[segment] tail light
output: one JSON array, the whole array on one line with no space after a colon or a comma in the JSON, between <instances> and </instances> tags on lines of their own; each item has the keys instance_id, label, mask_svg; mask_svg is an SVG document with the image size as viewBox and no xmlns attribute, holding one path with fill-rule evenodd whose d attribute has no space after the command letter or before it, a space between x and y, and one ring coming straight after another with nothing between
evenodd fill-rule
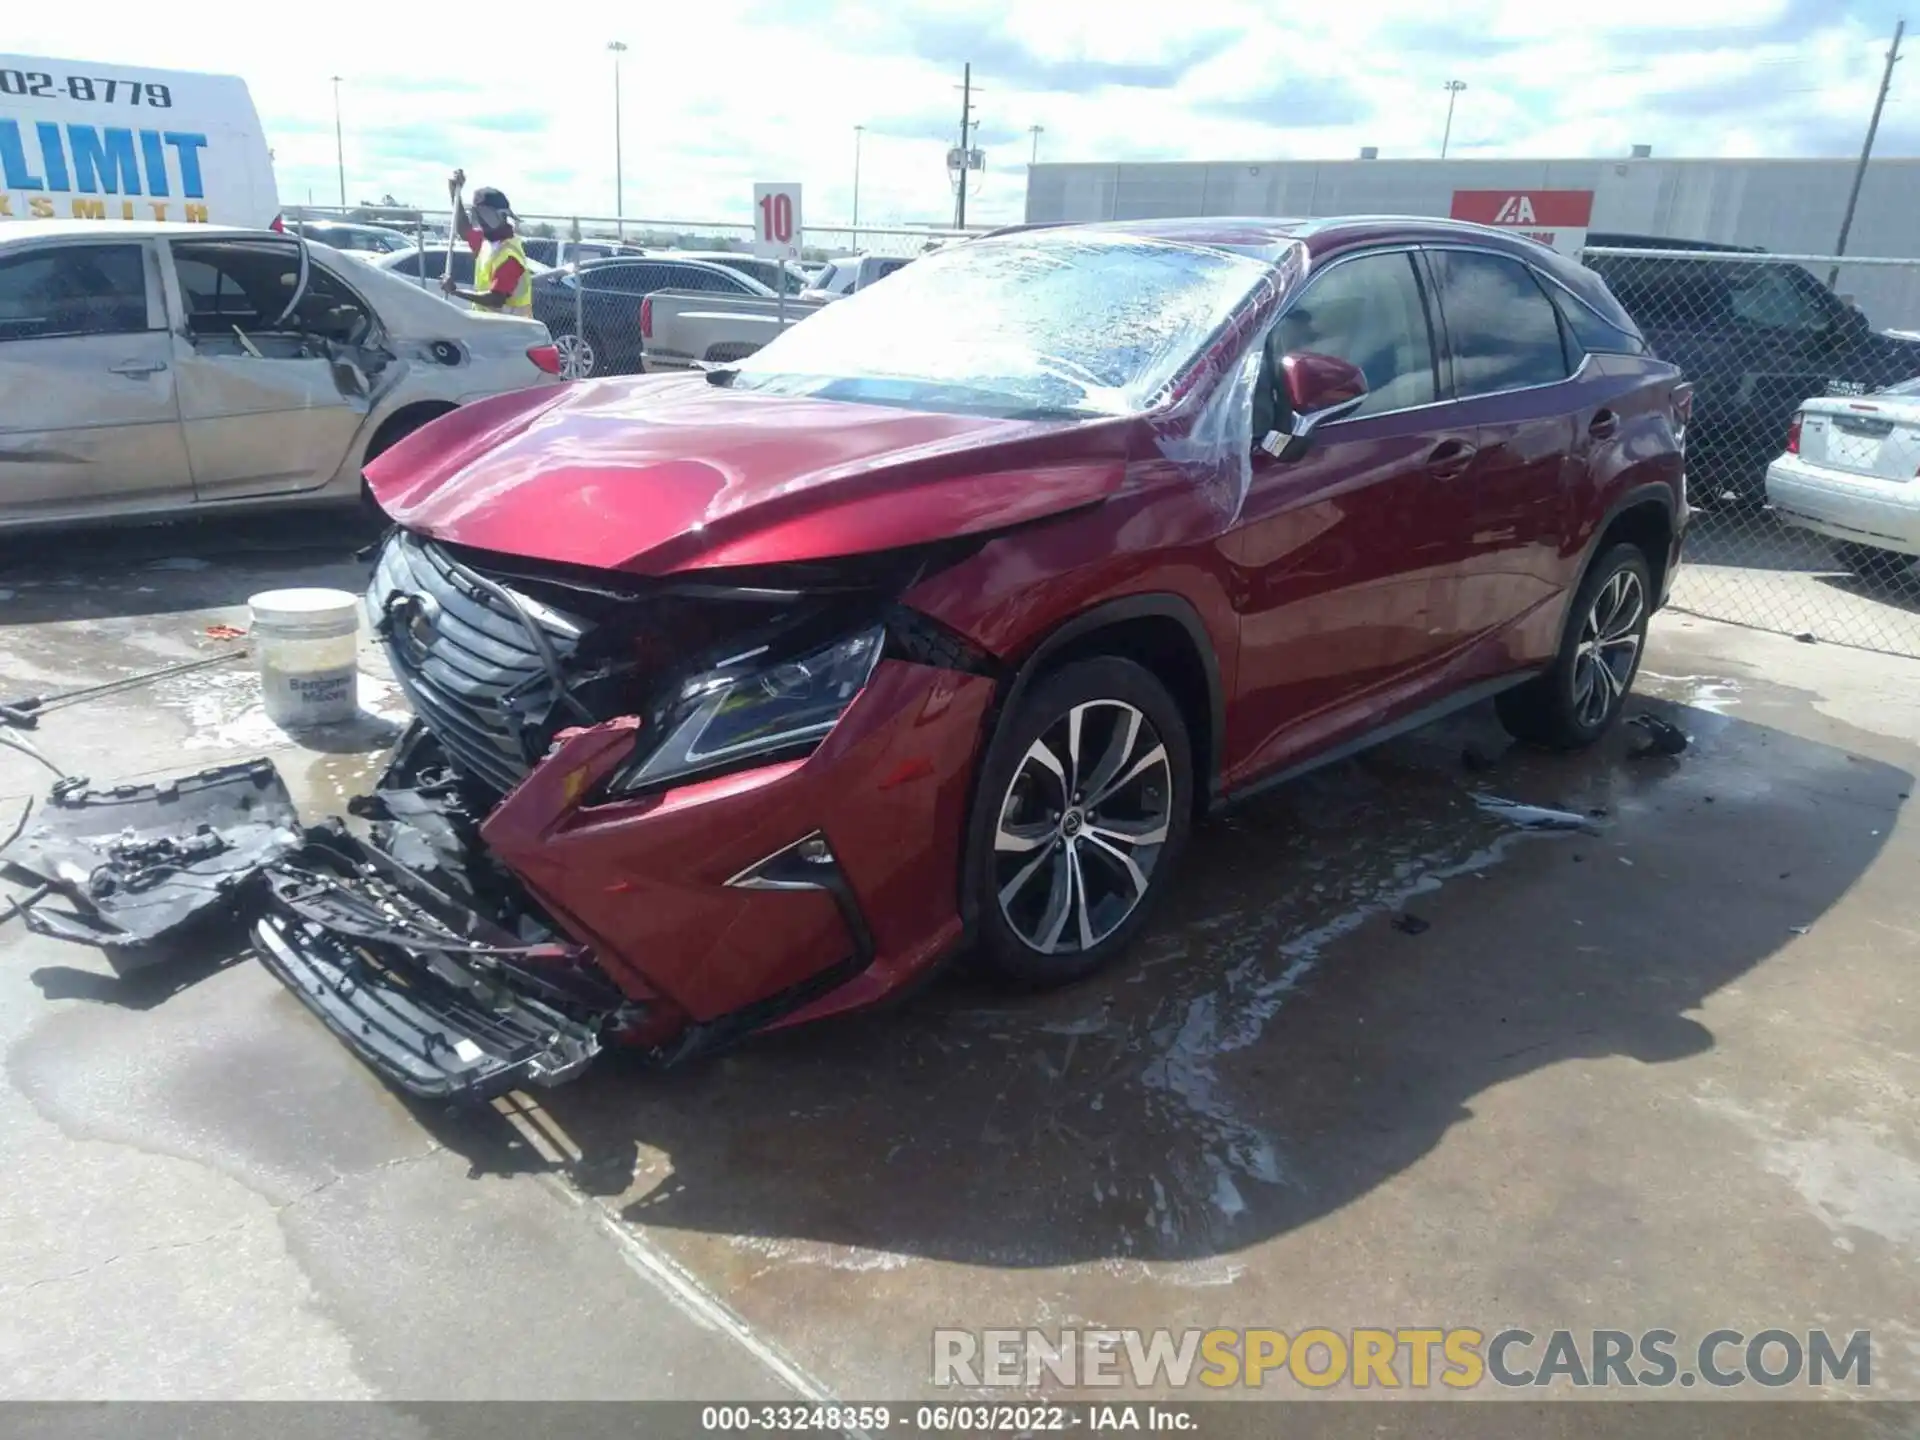
<instances>
[{"instance_id":1,"label":"tail light","mask_svg":"<svg viewBox=\"0 0 1920 1440\"><path fill-rule=\"evenodd\" d=\"M1786 453L1796 455L1800 454L1803 415L1796 413L1790 424L1786 442Z\"/></svg>"},{"instance_id":2,"label":"tail light","mask_svg":"<svg viewBox=\"0 0 1920 1440\"><path fill-rule=\"evenodd\" d=\"M276 214L269 227L272 231L283 234L287 232L284 222L284 218L281 214Z\"/></svg>"},{"instance_id":3,"label":"tail light","mask_svg":"<svg viewBox=\"0 0 1920 1440\"><path fill-rule=\"evenodd\" d=\"M1670 400L1672 411L1676 425L1683 430L1689 424L1694 397L1694 386L1689 382L1682 382L1675 385L1670 395Z\"/></svg>"},{"instance_id":4,"label":"tail light","mask_svg":"<svg viewBox=\"0 0 1920 1440\"><path fill-rule=\"evenodd\" d=\"M559 375L561 371L561 361L557 347L553 343L531 347L527 351L527 358L542 372L552 375Z\"/></svg>"},{"instance_id":5,"label":"tail light","mask_svg":"<svg viewBox=\"0 0 1920 1440\"><path fill-rule=\"evenodd\" d=\"M648 295L642 299L639 309L639 322L642 339L652 339L652 297Z\"/></svg>"}]
</instances>

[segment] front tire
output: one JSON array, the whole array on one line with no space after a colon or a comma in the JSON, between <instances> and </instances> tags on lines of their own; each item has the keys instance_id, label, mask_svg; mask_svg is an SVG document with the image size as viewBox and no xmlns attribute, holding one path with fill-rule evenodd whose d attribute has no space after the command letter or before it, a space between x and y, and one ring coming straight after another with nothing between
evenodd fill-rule
<instances>
[{"instance_id":1,"label":"front tire","mask_svg":"<svg viewBox=\"0 0 1920 1440\"><path fill-rule=\"evenodd\" d=\"M981 962L1002 977L1040 989L1077 981L1108 964L1131 944L1166 888L1188 837L1193 807L1191 744L1180 710L1154 674L1130 660L1099 658L1075 662L1036 683L998 735L982 768L969 843L967 875L979 921Z\"/></svg>"},{"instance_id":2,"label":"front tire","mask_svg":"<svg viewBox=\"0 0 1920 1440\"><path fill-rule=\"evenodd\" d=\"M1638 669L1652 608L1652 583L1648 561L1638 546L1620 543L1598 557L1575 594L1559 653L1549 671L1499 696L1495 704L1502 723L1518 739L1551 749L1570 750L1592 745L1617 720Z\"/></svg>"}]
</instances>

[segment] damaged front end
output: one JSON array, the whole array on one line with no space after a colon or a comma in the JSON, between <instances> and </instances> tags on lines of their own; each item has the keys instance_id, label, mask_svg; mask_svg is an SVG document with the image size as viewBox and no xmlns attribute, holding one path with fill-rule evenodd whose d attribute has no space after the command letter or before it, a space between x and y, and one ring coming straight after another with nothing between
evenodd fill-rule
<instances>
[{"instance_id":1,"label":"damaged front end","mask_svg":"<svg viewBox=\"0 0 1920 1440\"><path fill-rule=\"evenodd\" d=\"M259 957L321 1020L382 1075L412 1093L431 1098L484 1098L524 1084L555 1084L576 1074L599 1052L602 1034L630 1011L622 995L589 962L585 951L537 914L511 876L492 862L478 842L475 819L436 739L416 724L402 742L375 792L350 802L351 813L372 823L364 841L338 820L308 831L304 848L267 872L266 912L254 928Z\"/></svg>"},{"instance_id":2,"label":"damaged front end","mask_svg":"<svg viewBox=\"0 0 1920 1440\"><path fill-rule=\"evenodd\" d=\"M335 822L270 871L268 909L255 932L262 961L337 1035L391 1082L422 1097L474 1097L571 1078L610 1040L636 1044L669 1065L780 1023L873 998L899 982L881 955L918 969L952 935L901 917L901 900L916 893L920 916L953 913L954 901L928 906L921 866L899 861L910 836L958 829L938 822L965 784L997 666L897 598L956 545L693 581L646 579L480 554L397 530L382 543L367 601L397 680L419 717L375 791L350 808L370 826L365 840ZM923 841L926 863L958 873L952 842ZM858 699L861 720L839 728Z\"/></svg>"}]
</instances>

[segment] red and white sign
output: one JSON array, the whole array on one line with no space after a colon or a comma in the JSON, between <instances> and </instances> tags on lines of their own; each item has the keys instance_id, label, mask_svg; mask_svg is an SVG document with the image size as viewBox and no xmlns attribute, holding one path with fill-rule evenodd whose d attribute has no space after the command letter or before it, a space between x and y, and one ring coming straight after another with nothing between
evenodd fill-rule
<instances>
[{"instance_id":1,"label":"red and white sign","mask_svg":"<svg viewBox=\"0 0 1920 1440\"><path fill-rule=\"evenodd\" d=\"M754 231L753 252L756 256L780 260L798 260L802 249L801 186L797 183L757 183L754 187Z\"/></svg>"},{"instance_id":2,"label":"red and white sign","mask_svg":"<svg viewBox=\"0 0 1920 1440\"><path fill-rule=\"evenodd\" d=\"M1515 230L1563 254L1576 256L1585 244L1593 206L1594 192L1590 190L1456 190L1452 195L1451 218Z\"/></svg>"}]
</instances>

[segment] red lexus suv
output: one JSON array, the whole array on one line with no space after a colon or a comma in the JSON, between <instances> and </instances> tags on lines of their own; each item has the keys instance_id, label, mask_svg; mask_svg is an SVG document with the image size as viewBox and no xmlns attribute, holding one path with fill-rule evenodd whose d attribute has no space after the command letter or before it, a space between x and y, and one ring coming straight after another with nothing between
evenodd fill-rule
<instances>
[{"instance_id":1,"label":"red lexus suv","mask_svg":"<svg viewBox=\"0 0 1920 1440\"><path fill-rule=\"evenodd\" d=\"M367 479L392 523L367 598L417 722L361 813L371 841L338 827L277 872L258 940L266 963L365 1059L415 1093L462 1096L568 1077L614 1039L673 1063L751 1033L873 1004L962 950L1029 986L1083 978L1126 950L1169 885L1197 816L1489 695L1516 736L1553 747L1588 745L1617 718L1687 529L1682 450L1691 392L1592 273L1528 240L1458 222L1373 218L1304 222L1222 219L1032 228L952 245L808 319L742 362L698 375L601 380L481 401L433 422L376 460Z\"/></svg>"}]
</instances>

